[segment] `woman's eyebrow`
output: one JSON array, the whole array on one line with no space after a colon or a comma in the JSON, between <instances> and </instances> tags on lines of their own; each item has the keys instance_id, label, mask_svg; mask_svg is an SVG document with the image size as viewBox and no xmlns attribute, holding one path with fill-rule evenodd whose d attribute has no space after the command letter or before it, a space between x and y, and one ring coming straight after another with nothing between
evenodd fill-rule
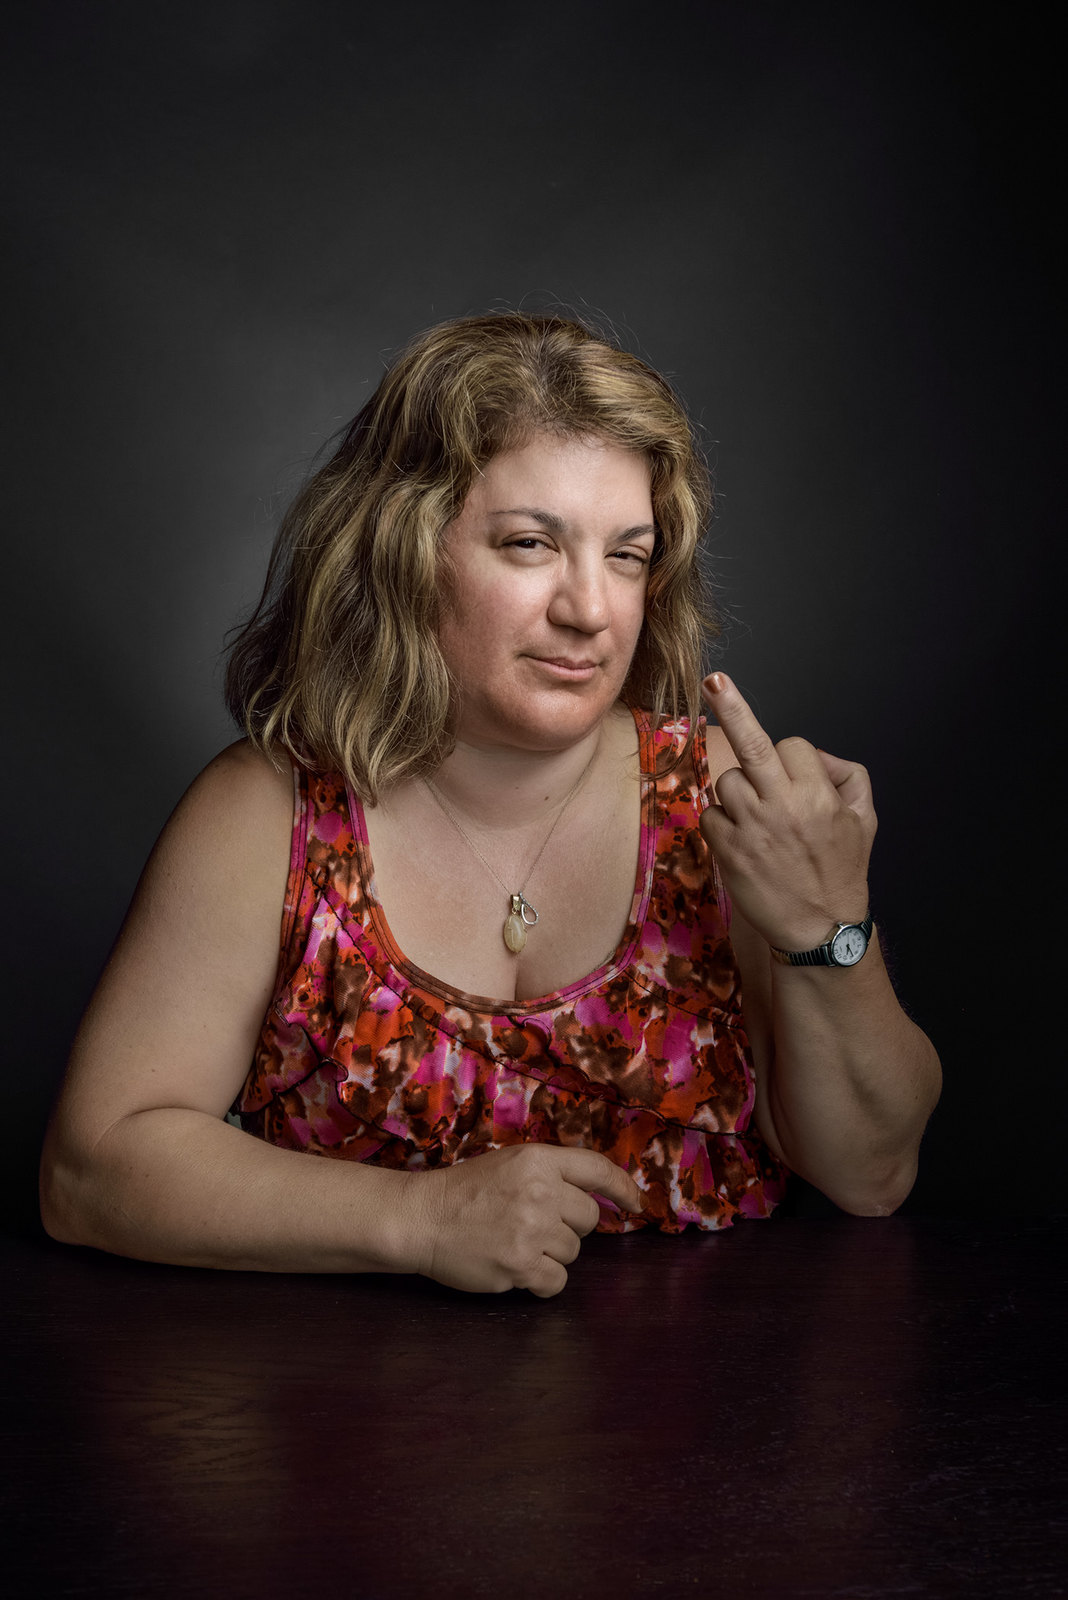
<instances>
[{"instance_id":1,"label":"woman's eyebrow","mask_svg":"<svg viewBox=\"0 0 1068 1600\"><path fill-rule=\"evenodd\" d=\"M489 511L490 517L513 516L526 517L537 522L549 531L556 533L564 533L568 530L566 521L556 513L530 507L518 507ZM655 536L657 531L654 524L641 524L624 530L618 537L627 538L649 535Z\"/></svg>"},{"instance_id":2,"label":"woman's eyebrow","mask_svg":"<svg viewBox=\"0 0 1068 1600\"><path fill-rule=\"evenodd\" d=\"M492 516L518 516L527 517L537 522L550 531L560 533L566 531L566 523L564 519L555 513L528 507L517 507L492 511L488 514Z\"/></svg>"}]
</instances>

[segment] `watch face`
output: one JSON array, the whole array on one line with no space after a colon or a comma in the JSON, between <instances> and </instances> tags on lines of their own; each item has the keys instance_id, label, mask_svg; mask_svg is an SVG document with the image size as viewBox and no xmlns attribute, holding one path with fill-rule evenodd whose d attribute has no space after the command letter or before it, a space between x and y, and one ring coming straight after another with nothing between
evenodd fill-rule
<instances>
[{"instance_id":1,"label":"watch face","mask_svg":"<svg viewBox=\"0 0 1068 1600\"><path fill-rule=\"evenodd\" d=\"M865 953L868 941L860 927L851 925L841 929L831 942L831 950L835 963L842 966L850 966L857 963Z\"/></svg>"}]
</instances>

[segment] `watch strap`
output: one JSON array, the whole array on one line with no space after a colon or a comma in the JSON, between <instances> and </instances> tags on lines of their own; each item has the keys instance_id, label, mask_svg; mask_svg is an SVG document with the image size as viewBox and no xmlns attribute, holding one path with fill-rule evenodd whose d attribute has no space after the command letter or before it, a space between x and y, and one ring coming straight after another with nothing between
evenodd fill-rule
<instances>
[{"instance_id":1,"label":"watch strap","mask_svg":"<svg viewBox=\"0 0 1068 1600\"><path fill-rule=\"evenodd\" d=\"M856 927L864 936L866 945L870 942L874 924L870 912L863 922L855 923L841 923L836 925L825 942L814 948L803 951L788 951L770 946L771 953L780 963L793 966L825 966L834 967L844 964L835 961L832 952L833 942L844 929Z\"/></svg>"}]
</instances>

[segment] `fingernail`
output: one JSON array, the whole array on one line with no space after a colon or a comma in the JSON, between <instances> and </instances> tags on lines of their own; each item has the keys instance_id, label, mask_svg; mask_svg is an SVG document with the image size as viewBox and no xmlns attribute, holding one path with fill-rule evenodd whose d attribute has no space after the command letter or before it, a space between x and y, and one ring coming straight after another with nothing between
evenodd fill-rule
<instances>
[{"instance_id":1,"label":"fingernail","mask_svg":"<svg viewBox=\"0 0 1068 1600\"><path fill-rule=\"evenodd\" d=\"M727 684L727 680L724 674L718 671L710 674L704 681L703 687L713 694L717 694L723 691Z\"/></svg>"}]
</instances>

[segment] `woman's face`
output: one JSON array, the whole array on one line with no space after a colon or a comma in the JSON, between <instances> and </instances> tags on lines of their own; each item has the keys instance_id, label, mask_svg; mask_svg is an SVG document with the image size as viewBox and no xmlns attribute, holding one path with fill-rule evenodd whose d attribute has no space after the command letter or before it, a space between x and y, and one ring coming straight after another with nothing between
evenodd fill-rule
<instances>
[{"instance_id":1,"label":"woman's face","mask_svg":"<svg viewBox=\"0 0 1068 1600\"><path fill-rule=\"evenodd\" d=\"M442 536L447 562L439 641L459 694L457 736L466 743L544 750L564 748L592 732L619 698L641 630L655 532L648 465L642 457L593 437L557 437L539 433L523 446L496 456L476 479L460 514Z\"/></svg>"}]
</instances>

